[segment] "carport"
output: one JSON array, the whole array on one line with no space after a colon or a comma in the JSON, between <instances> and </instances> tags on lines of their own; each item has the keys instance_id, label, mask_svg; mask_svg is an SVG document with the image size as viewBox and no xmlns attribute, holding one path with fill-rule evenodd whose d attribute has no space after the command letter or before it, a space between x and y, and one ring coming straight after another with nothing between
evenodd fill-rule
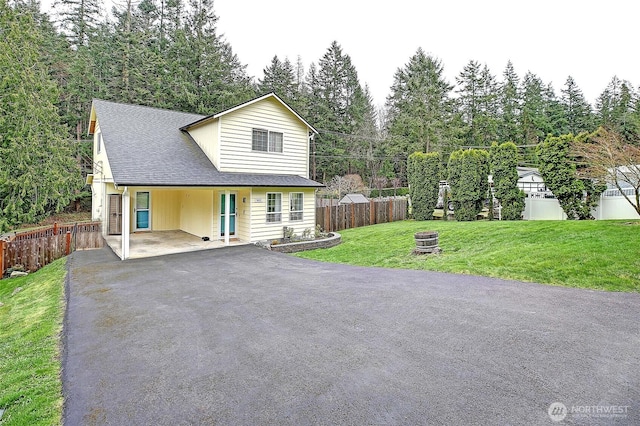
<instances>
[{"instance_id":1,"label":"carport","mask_svg":"<svg viewBox=\"0 0 640 426\"><path fill-rule=\"evenodd\" d=\"M133 259L159 256L164 255L219 248L226 247L224 240L213 240L205 241L199 237L180 230L172 230L170 231L158 231L133 233L129 235L129 258ZM114 253L122 259L122 235L106 235L105 240ZM228 245L242 245L247 243L232 238Z\"/></svg>"}]
</instances>

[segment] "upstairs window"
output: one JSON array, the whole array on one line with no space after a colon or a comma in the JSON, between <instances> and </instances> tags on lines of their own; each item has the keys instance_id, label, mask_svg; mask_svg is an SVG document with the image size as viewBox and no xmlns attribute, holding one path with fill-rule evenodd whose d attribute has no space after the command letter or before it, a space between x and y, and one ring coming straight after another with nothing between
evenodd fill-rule
<instances>
[{"instance_id":1,"label":"upstairs window","mask_svg":"<svg viewBox=\"0 0 640 426\"><path fill-rule=\"evenodd\" d=\"M102 135L100 131L98 131L96 135L97 143L97 154L100 154L102 149Z\"/></svg>"},{"instance_id":2,"label":"upstairs window","mask_svg":"<svg viewBox=\"0 0 640 426\"><path fill-rule=\"evenodd\" d=\"M270 131L262 129L253 129L252 140L252 151L273 152L283 153L283 133Z\"/></svg>"}]
</instances>

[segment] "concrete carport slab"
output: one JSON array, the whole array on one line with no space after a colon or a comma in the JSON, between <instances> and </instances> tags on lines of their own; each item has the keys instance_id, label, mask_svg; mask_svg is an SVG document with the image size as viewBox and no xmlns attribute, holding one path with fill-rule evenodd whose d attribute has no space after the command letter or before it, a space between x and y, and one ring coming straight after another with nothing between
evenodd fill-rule
<instances>
[{"instance_id":1,"label":"concrete carport slab","mask_svg":"<svg viewBox=\"0 0 640 426\"><path fill-rule=\"evenodd\" d=\"M121 261L107 249L74 253L69 263L68 296L63 367L65 425L352 424L554 424L548 410L559 402L569 411L577 407L617 407L619 418L574 412L564 415L566 424L640 424L639 294L608 293L452 274L359 267L319 263L247 246Z\"/></svg>"}]
</instances>

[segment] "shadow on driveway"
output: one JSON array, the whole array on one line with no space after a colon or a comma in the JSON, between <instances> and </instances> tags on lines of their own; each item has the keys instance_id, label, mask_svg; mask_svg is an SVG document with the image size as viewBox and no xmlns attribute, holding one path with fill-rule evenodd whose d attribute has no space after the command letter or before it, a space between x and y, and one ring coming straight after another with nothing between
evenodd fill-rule
<instances>
[{"instance_id":1,"label":"shadow on driveway","mask_svg":"<svg viewBox=\"0 0 640 426\"><path fill-rule=\"evenodd\" d=\"M380 269L318 263L247 246L120 262L108 249L73 253L69 263L69 300L65 328L64 383L66 425L341 424L552 424L548 407L558 401L568 408L622 406L626 412L608 416L570 412L563 421L578 424L640 424L639 294L607 293L433 272Z\"/></svg>"}]
</instances>

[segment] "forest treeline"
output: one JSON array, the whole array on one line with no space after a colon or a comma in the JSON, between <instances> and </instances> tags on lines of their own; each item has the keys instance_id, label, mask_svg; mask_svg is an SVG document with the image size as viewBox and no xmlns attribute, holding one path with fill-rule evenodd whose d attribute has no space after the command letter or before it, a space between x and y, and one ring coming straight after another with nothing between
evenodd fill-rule
<instances>
[{"instance_id":1,"label":"forest treeline","mask_svg":"<svg viewBox=\"0 0 640 426\"><path fill-rule=\"evenodd\" d=\"M42 11L36 0L0 0L2 27L22 26L32 39L30 48L16 38L5 39L3 49L34 49L33 65L47 74L38 77L48 89L43 89L51 104L41 101L30 108L49 108L59 114L58 125L65 127L67 139L80 140L86 137L91 100L95 98L203 114L215 113L264 93L274 91L320 132L312 143L311 178L325 183L337 175L358 174L371 186L374 179L394 179L406 182L407 156L414 152L438 152L445 157L460 147L488 147L493 142L513 142L520 147L521 164L536 165L535 147L549 135L576 134L605 126L637 144L640 134L640 94L632 82L613 76L593 106L586 99L577 82L569 75L559 91L530 71L520 76L511 62L497 74L479 61L470 60L453 81L446 81L442 60L420 48L403 64L399 64L384 105L376 107L366 84L361 81L348 53L336 41L330 44L323 56L305 67L301 56L295 59L274 57L264 68L263 76L250 76L229 42L218 32L213 0L128 0L117 2L106 19L101 0L56 0L52 11ZM15 79L27 81L20 73L27 73L16 60L21 56L2 55L0 66L12 68ZM2 105L13 102L10 91L25 85L3 86Z\"/></svg>"}]
</instances>

